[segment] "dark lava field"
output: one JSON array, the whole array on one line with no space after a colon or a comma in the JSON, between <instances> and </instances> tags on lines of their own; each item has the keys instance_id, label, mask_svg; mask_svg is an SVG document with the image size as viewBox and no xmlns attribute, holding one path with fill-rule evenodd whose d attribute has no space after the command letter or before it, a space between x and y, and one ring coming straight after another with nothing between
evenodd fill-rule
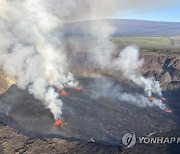
<instances>
[{"instance_id":1,"label":"dark lava field","mask_svg":"<svg viewBox=\"0 0 180 154\"><path fill-rule=\"evenodd\" d=\"M77 78L84 90L78 91L71 89L66 89L68 96L59 96L62 100L64 102L62 120L68 124L63 127L53 125L54 121L53 116L48 108L47 110L42 103L29 94L27 90L21 90L15 86L13 86L5 93L0 96L0 120L24 134L31 137L54 137L66 139L70 141L78 140L79 141L83 140L88 141L92 140L98 143L104 143L110 145L120 145L122 136L128 132L135 132L137 136L145 136L151 133L160 133L169 131L179 129L180 119L179 121L180 113L180 107L178 97L174 97L171 92L164 93L167 100L166 105L172 109L173 113L167 113L157 107L140 107L128 102L121 102L108 96L93 98L91 85L95 82L100 82L101 78L81 78ZM118 83L132 93L133 93L135 89L132 84L122 83L124 84ZM140 88L138 92L143 94Z\"/></svg>"}]
</instances>

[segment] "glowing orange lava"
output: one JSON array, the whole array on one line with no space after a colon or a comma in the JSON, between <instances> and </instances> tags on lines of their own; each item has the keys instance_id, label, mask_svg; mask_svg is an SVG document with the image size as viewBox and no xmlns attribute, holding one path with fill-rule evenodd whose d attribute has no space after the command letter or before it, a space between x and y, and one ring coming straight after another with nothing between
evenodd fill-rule
<instances>
[{"instance_id":1,"label":"glowing orange lava","mask_svg":"<svg viewBox=\"0 0 180 154\"><path fill-rule=\"evenodd\" d=\"M58 119L60 120L58 120L54 122L54 126L58 126L65 127L63 126L67 125L67 123L63 123L62 120Z\"/></svg>"},{"instance_id":2,"label":"glowing orange lava","mask_svg":"<svg viewBox=\"0 0 180 154\"><path fill-rule=\"evenodd\" d=\"M150 98L149 96L149 101L153 102L155 99L155 98L151 96Z\"/></svg>"},{"instance_id":3,"label":"glowing orange lava","mask_svg":"<svg viewBox=\"0 0 180 154\"><path fill-rule=\"evenodd\" d=\"M61 120L58 120L54 122L54 126L61 126L63 124Z\"/></svg>"},{"instance_id":4,"label":"glowing orange lava","mask_svg":"<svg viewBox=\"0 0 180 154\"><path fill-rule=\"evenodd\" d=\"M63 89L60 93L61 95L66 96L69 94L64 90Z\"/></svg>"},{"instance_id":5,"label":"glowing orange lava","mask_svg":"<svg viewBox=\"0 0 180 154\"><path fill-rule=\"evenodd\" d=\"M167 109L166 112L168 113L172 113L172 110L171 109Z\"/></svg>"}]
</instances>

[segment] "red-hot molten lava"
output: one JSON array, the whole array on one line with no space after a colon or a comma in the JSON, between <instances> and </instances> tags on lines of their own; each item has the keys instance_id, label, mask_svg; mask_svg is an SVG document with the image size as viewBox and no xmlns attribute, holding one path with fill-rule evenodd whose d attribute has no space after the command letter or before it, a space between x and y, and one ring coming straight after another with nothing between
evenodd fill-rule
<instances>
[{"instance_id":1,"label":"red-hot molten lava","mask_svg":"<svg viewBox=\"0 0 180 154\"><path fill-rule=\"evenodd\" d=\"M166 112L168 113L172 113L172 110L171 109L167 109Z\"/></svg>"},{"instance_id":2,"label":"red-hot molten lava","mask_svg":"<svg viewBox=\"0 0 180 154\"><path fill-rule=\"evenodd\" d=\"M150 98L149 96L149 101L153 102L155 99L155 98L151 96Z\"/></svg>"},{"instance_id":3,"label":"red-hot molten lava","mask_svg":"<svg viewBox=\"0 0 180 154\"><path fill-rule=\"evenodd\" d=\"M54 122L54 126L61 126L62 125L62 121L60 120L58 120Z\"/></svg>"},{"instance_id":4,"label":"red-hot molten lava","mask_svg":"<svg viewBox=\"0 0 180 154\"><path fill-rule=\"evenodd\" d=\"M63 89L60 93L61 95L66 96L69 94L64 90Z\"/></svg>"},{"instance_id":5,"label":"red-hot molten lava","mask_svg":"<svg viewBox=\"0 0 180 154\"><path fill-rule=\"evenodd\" d=\"M58 120L54 122L54 126L59 126L63 127L63 126L67 125L67 123L63 123L62 120L58 119L60 120Z\"/></svg>"}]
</instances>

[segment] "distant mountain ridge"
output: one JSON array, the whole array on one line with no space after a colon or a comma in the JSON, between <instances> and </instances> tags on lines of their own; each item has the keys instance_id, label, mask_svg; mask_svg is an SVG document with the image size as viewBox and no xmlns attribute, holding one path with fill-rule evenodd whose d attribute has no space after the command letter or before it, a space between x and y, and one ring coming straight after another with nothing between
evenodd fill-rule
<instances>
[{"instance_id":1,"label":"distant mountain ridge","mask_svg":"<svg viewBox=\"0 0 180 154\"><path fill-rule=\"evenodd\" d=\"M93 25L97 26L97 29L100 28L106 23L110 23L113 24L116 30L114 36L125 36L123 37L130 36L142 37L159 36L168 36L166 37L172 36L176 36L180 35L180 22L166 22L150 21L140 20L120 19L109 19L105 20L100 20L84 21L70 22L64 23L63 28L63 34L66 36L84 36L89 34L89 25L93 24Z\"/></svg>"}]
</instances>

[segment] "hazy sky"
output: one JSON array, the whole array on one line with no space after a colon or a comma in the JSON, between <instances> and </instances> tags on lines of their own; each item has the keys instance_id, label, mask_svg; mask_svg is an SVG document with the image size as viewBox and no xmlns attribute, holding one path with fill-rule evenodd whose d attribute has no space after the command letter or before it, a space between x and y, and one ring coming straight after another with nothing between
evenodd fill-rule
<instances>
[{"instance_id":1,"label":"hazy sky","mask_svg":"<svg viewBox=\"0 0 180 154\"><path fill-rule=\"evenodd\" d=\"M155 9L147 11L140 12L137 10L133 10L133 9L125 11L123 14L123 15L121 14L123 13L119 12L115 15L115 18L120 19L118 18L125 19L137 19L144 20L161 21L178 22L180 22L180 5L175 5L177 6L172 6L164 8L159 9Z\"/></svg>"}]
</instances>

